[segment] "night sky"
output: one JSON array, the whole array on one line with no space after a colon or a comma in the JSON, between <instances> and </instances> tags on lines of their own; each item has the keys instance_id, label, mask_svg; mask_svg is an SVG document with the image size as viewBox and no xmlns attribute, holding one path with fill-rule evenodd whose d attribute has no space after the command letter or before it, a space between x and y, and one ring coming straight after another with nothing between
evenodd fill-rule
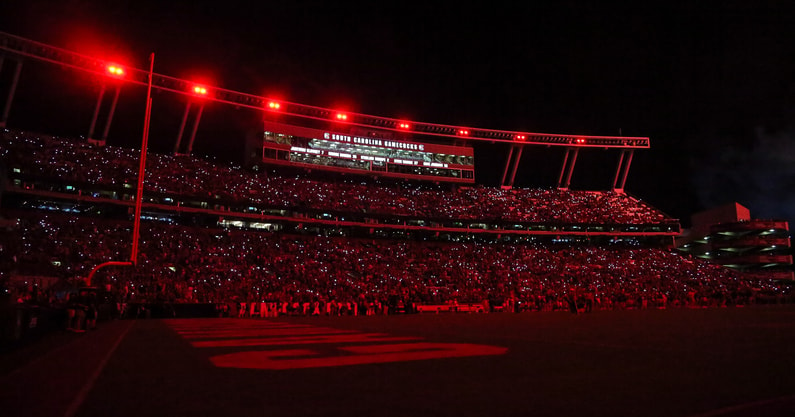
<instances>
[{"instance_id":1,"label":"night sky","mask_svg":"<svg viewBox=\"0 0 795 417\"><path fill-rule=\"evenodd\" d=\"M151 52L155 53L155 72L185 78L198 77L224 88L306 104L418 121L496 129L569 134L649 136L652 149L636 151L626 189L688 225L692 212L735 201L749 208L753 217L795 220L795 30L795 7L772 2L726 1L715 7L644 2L623 8L605 8L586 2L561 1L552 6L455 5L410 7L395 3L350 7L303 1L218 2L186 1L77 1L7 0L0 5L0 30L91 55L118 56L143 69ZM37 72L44 64L27 63L8 125L64 134L85 134L96 96L90 81L73 80L52 93L72 104L56 108L57 99L41 102L43 86ZM228 158L242 153L244 135L259 126L257 114L217 106L205 110L195 150ZM584 151L572 178L572 189L609 189L618 154L595 149L589 158ZM529 148L517 177L517 186L554 186L562 158ZM123 94L109 144L135 144L142 128L140 89ZM175 98L154 96L153 148L171 149L184 104ZM476 174L484 184L497 185L508 148L494 146L476 147Z\"/></svg>"}]
</instances>

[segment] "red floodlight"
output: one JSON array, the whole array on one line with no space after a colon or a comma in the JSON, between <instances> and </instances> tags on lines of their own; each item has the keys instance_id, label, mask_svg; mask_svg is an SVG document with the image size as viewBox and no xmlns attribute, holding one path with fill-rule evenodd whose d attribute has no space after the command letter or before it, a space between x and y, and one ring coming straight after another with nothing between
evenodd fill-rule
<instances>
[{"instance_id":1,"label":"red floodlight","mask_svg":"<svg viewBox=\"0 0 795 417\"><path fill-rule=\"evenodd\" d=\"M336 115L336 119L340 121L346 121L348 117L347 114L343 113L337 113Z\"/></svg>"},{"instance_id":2,"label":"red floodlight","mask_svg":"<svg viewBox=\"0 0 795 417\"><path fill-rule=\"evenodd\" d=\"M118 65L114 64L109 64L107 67L107 74L111 76L119 78L124 76L125 73L124 68Z\"/></svg>"},{"instance_id":3,"label":"red floodlight","mask_svg":"<svg viewBox=\"0 0 795 417\"><path fill-rule=\"evenodd\" d=\"M467 136L469 135L469 131L464 129L460 129L459 131L458 129L458 135L461 136Z\"/></svg>"},{"instance_id":4,"label":"red floodlight","mask_svg":"<svg viewBox=\"0 0 795 417\"><path fill-rule=\"evenodd\" d=\"M206 96L207 94L207 88L203 86L200 85L196 85L192 88L192 92L196 95L202 96Z\"/></svg>"},{"instance_id":5,"label":"red floodlight","mask_svg":"<svg viewBox=\"0 0 795 417\"><path fill-rule=\"evenodd\" d=\"M514 138L514 140L519 141L524 141L526 140L526 136L524 135L515 135Z\"/></svg>"},{"instance_id":6,"label":"red floodlight","mask_svg":"<svg viewBox=\"0 0 795 417\"><path fill-rule=\"evenodd\" d=\"M577 138L576 140L576 144L584 144L586 143L586 139L584 138Z\"/></svg>"},{"instance_id":7,"label":"red floodlight","mask_svg":"<svg viewBox=\"0 0 795 417\"><path fill-rule=\"evenodd\" d=\"M411 124L407 122L399 122L398 124L398 128L404 130L410 130L411 128Z\"/></svg>"},{"instance_id":8,"label":"red floodlight","mask_svg":"<svg viewBox=\"0 0 795 417\"><path fill-rule=\"evenodd\" d=\"M267 105L268 109L275 111L280 109L280 103L273 101L269 101Z\"/></svg>"}]
</instances>

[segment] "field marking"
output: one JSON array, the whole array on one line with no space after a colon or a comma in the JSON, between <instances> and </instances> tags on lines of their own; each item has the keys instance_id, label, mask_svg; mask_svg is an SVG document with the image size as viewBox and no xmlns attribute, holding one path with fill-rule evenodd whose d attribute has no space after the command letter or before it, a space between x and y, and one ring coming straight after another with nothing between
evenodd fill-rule
<instances>
[{"instance_id":1,"label":"field marking","mask_svg":"<svg viewBox=\"0 0 795 417\"><path fill-rule=\"evenodd\" d=\"M99 376L104 369L111 356L113 355L123 339L134 325L135 321L131 320L126 328L120 335L111 348L103 358L93 373L83 386L65 412L64 417L70 417L74 416L79 408L85 400L88 394L93 388Z\"/></svg>"},{"instance_id":2,"label":"field marking","mask_svg":"<svg viewBox=\"0 0 795 417\"><path fill-rule=\"evenodd\" d=\"M795 403L795 395L788 395L784 396L755 401L730 406L708 411L704 413L695 414L687 417L714 417L751 409L757 407L774 404L780 402L784 403L790 401ZM758 412L753 415L758 415Z\"/></svg>"},{"instance_id":3,"label":"field marking","mask_svg":"<svg viewBox=\"0 0 795 417\"><path fill-rule=\"evenodd\" d=\"M507 348L493 346L469 344L420 342L414 343L389 344L360 346L348 346L337 348L341 351L353 354L342 355L324 356L319 352L309 349L271 350L261 351L248 351L214 356L209 359L218 367L272 370L284 370L388 363L435 359L442 359L458 357L501 355L507 353Z\"/></svg>"},{"instance_id":4,"label":"field marking","mask_svg":"<svg viewBox=\"0 0 795 417\"><path fill-rule=\"evenodd\" d=\"M360 334L326 334L314 336L298 336L276 337L245 339L237 339L198 341L192 342L193 347L202 348L232 347L247 346L268 346L287 345L310 344L335 343L370 343L390 341L408 341L420 339L416 337L396 337L381 333L364 333Z\"/></svg>"},{"instance_id":5,"label":"field marking","mask_svg":"<svg viewBox=\"0 0 795 417\"><path fill-rule=\"evenodd\" d=\"M503 355L509 350L503 347L476 344L417 342L423 338L406 336L391 336L387 334L305 325L293 325L277 322L271 322L235 320L222 322L215 329L203 323L182 321L169 323L174 330L196 348L233 348L272 347L268 349L249 350L211 356L210 360L216 367L251 369L278 370L315 368L372 364L476 356ZM331 346L320 351L311 349L271 349L278 346L321 345Z\"/></svg>"},{"instance_id":6,"label":"field marking","mask_svg":"<svg viewBox=\"0 0 795 417\"><path fill-rule=\"evenodd\" d=\"M241 338L248 337L281 336L296 336L307 335L330 334L353 334L361 332L353 330L345 330L330 328L320 328L288 329L268 329L250 330L236 331L208 332L192 334L179 334L188 340L205 339Z\"/></svg>"}]
</instances>

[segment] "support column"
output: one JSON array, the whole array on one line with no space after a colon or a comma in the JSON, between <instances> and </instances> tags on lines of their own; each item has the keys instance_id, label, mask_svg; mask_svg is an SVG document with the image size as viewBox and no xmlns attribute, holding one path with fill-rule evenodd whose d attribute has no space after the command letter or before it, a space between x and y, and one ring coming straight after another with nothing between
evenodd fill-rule
<instances>
[{"instance_id":1,"label":"support column","mask_svg":"<svg viewBox=\"0 0 795 417\"><path fill-rule=\"evenodd\" d=\"M198 127L202 114L204 105L202 103L199 107L193 126L186 154L190 155L191 153Z\"/></svg>"},{"instance_id":2,"label":"support column","mask_svg":"<svg viewBox=\"0 0 795 417\"><path fill-rule=\"evenodd\" d=\"M559 177L558 184L558 189L568 189L575 164L578 156L579 148L568 148L565 154Z\"/></svg>"},{"instance_id":3,"label":"support column","mask_svg":"<svg viewBox=\"0 0 795 417\"><path fill-rule=\"evenodd\" d=\"M106 88L105 82L103 83L99 92L94 111L90 124L87 138L90 143L93 142L93 138L94 132L100 109Z\"/></svg>"},{"instance_id":4,"label":"support column","mask_svg":"<svg viewBox=\"0 0 795 417\"><path fill-rule=\"evenodd\" d=\"M6 126L15 91L17 87L21 72L22 61L17 59L11 85L8 92L3 109L2 116L0 119L0 127L4 127ZM0 70L2 70L2 61L0 61Z\"/></svg>"},{"instance_id":5,"label":"support column","mask_svg":"<svg viewBox=\"0 0 795 417\"><path fill-rule=\"evenodd\" d=\"M634 152L634 150L629 150L628 153L628 157L623 169L623 170L621 177L620 188L622 191L625 187L626 182L628 175L629 170L632 160Z\"/></svg>"},{"instance_id":6,"label":"support column","mask_svg":"<svg viewBox=\"0 0 795 417\"><path fill-rule=\"evenodd\" d=\"M506 184L506 180L508 171L511 164L513 153L516 145L511 145L509 151L505 164L500 185L505 186Z\"/></svg>"},{"instance_id":7,"label":"support column","mask_svg":"<svg viewBox=\"0 0 795 417\"><path fill-rule=\"evenodd\" d=\"M558 188L561 188L568 163L568 159L570 154L570 149L567 149L562 163L557 184Z\"/></svg>"},{"instance_id":8,"label":"support column","mask_svg":"<svg viewBox=\"0 0 795 417\"><path fill-rule=\"evenodd\" d=\"M113 118L119 97L120 93L120 85L117 85L115 92L107 118L101 139L103 146L105 142L109 133L110 126Z\"/></svg>"},{"instance_id":9,"label":"support column","mask_svg":"<svg viewBox=\"0 0 795 417\"><path fill-rule=\"evenodd\" d=\"M626 149L622 149L620 153L619 159L616 168L613 181L612 188L614 190L618 189L618 182L624 159L626 153Z\"/></svg>"},{"instance_id":10,"label":"support column","mask_svg":"<svg viewBox=\"0 0 795 417\"><path fill-rule=\"evenodd\" d=\"M185 127L189 113L191 105L190 100L186 104L185 110L180 125L175 146L174 144L173 154L178 154L182 136L183 136Z\"/></svg>"},{"instance_id":11,"label":"support column","mask_svg":"<svg viewBox=\"0 0 795 417\"><path fill-rule=\"evenodd\" d=\"M508 186L513 187L516 174L522 154L524 147L522 146L518 146L518 150L513 167L509 183Z\"/></svg>"},{"instance_id":12,"label":"support column","mask_svg":"<svg viewBox=\"0 0 795 417\"><path fill-rule=\"evenodd\" d=\"M514 183L515 178L521 158L524 147L524 145L516 144L512 144L509 151L503 171L501 182L501 186L506 187L512 187ZM512 173L508 176L509 171Z\"/></svg>"}]
</instances>

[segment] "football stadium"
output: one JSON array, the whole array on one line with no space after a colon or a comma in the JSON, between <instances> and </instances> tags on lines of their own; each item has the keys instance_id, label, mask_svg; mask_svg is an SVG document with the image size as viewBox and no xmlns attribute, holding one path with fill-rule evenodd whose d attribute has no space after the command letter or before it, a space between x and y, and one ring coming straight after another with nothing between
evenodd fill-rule
<instances>
[{"instance_id":1,"label":"football stadium","mask_svg":"<svg viewBox=\"0 0 795 417\"><path fill-rule=\"evenodd\" d=\"M790 280L774 280L729 269L676 250L673 239L683 231L679 221L625 189L635 153L655 152L650 138L536 133L447 125L342 111L227 89L77 52L0 32L2 123L0 134L1 222L0 246L3 342L0 405L12 415L104 416L151 415L549 415L712 416L789 415L795 407L792 346L795 341L795 298ZM87 135L71 136L14 127L15 103L28 100L24 75L46 85L55 72L90 85L82 99L56 103L63 107L83 105ZM193 148L204 114L220 107L257 115L240 164L197 155ZM514 186L522 156L532 152L550 152L560 162L547 187L525 188ZM614 164L602 189L582 190L570 186L578 160L593 152L609 154ZM499 186L483 185L475 155L489 145L508 151L498 169ZM126 112L138 116L141 144L125 146L113 142L114 121ZM173 120L174 133L166 138L149 134L150 121L157 117ZM176 111L158 113L155 102L169 102Z\"/></svg>"}]
</instances>

